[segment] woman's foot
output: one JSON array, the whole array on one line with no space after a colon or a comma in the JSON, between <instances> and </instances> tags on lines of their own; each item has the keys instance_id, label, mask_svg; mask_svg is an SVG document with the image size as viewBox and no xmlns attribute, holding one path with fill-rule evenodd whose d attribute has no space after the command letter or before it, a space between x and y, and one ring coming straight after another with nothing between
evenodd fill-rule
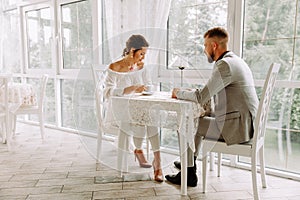
<instances>
[{"instance_id":1,"label":"woman's foot","mask_svg":"<svg viewBox=\"0 0 300 200\"><path fill-rule=\"evenodd\" d=\"M138 160L140 167L145 168L151 168L152 165L149 163L148 162L145 157L142 150L140 149L136 149L134 150L135 158Z\"/></svg>"},{"instance_id":2,"label":"woman's foot","mask_svg":"<svg viewBox=\"0 0 300 200\"><path fill-rule=\"evenodd\" d=\"M160 163L160 159L158 162L154 159L152 163L154 170L154 180L158 182L163 182L164 180L162 171Z\"/></svg>"}]
</instances>

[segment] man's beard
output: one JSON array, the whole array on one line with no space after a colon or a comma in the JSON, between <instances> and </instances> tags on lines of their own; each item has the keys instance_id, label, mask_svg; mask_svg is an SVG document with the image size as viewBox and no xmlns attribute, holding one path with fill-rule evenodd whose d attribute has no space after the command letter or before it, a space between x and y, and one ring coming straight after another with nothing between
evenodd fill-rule
<instances>
[{"instance_id":1,"label":"man's beard","mask_svg":"<svg viewBox=\"0 0 300 200\"><path fill-rule=\"evenodd\" d=\"M212 55L210 55L207 53L206 52L207 59L209 63L213 63L214 61L215 54L213 52Z\"/></svg>"}]
</instances>

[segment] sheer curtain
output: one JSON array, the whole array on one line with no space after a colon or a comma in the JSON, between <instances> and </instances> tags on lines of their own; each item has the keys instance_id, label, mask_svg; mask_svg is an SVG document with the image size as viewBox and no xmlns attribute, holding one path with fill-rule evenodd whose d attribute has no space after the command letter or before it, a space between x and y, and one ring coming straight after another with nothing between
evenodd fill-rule
<instances>
[{"instance_id":1,"label":"sheer curtain","mask_svg":"<svg viewBox=\"0 0 300 200\"><path fill-rule=\"evenodd\" d=\"M142 34L146 38L150 45L145 62L149 67L150 69L162 62L161 61L159 55L160 53L165 52L167 22L171 4L171 0L113 0L115 1L105 0L104 3L105 20L106 28L105 32L107 40L105 42L108 48L108 52L104 60L110 62L119 59L121 56L127 40L132 34Z\"/></svg>"},{"instance_id":2,"label":"sheer curtain","mask_svg":"<svg viewBox=\"0 0 300 200\"><path fill-rule=\"evenodd\" d=\"M4 31L3 26L4 28L3 24L3 20L4 16L3 17L3 12L2 7L0 2L0 28L1 26L0 33L0 72L3 72L3 34L4 36L3 31Z\"/></svg>"}]
</instances>

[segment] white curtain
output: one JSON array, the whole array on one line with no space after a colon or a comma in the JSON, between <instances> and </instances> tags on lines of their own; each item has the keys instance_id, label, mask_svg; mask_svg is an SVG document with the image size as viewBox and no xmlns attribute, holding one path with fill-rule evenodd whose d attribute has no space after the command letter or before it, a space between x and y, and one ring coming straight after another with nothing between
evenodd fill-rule
<instances>
[{"instance_id":1,"label":"white curtain","mask_svg":"<svg viewBox=\"0 0 300 200\"><path fill-rule=\"evenodd\" d=\"M0 33L0 72L3 72L3 33L4 29L2 28L4 27L3 24L3 18L4 18L1 4L0 2L0 28L1 26Z\"/></svg>"},{"instance_id":2,"label":"white curtain","mask_svg":"<svg viewBox=\"0 0 300 200\"><path fill-rule=\"evenodd\" d=\"M167 23L169 13L171 4L171 0L105 0L105 16L107 40L107 44L109 48L109 60L114 61L120 58L121 56L127 40L132 34L142 34L150 44L146 57L145 62L151 68L160 63L159 56L161 52L165 51Z\"/></svg>"}]
</instances>

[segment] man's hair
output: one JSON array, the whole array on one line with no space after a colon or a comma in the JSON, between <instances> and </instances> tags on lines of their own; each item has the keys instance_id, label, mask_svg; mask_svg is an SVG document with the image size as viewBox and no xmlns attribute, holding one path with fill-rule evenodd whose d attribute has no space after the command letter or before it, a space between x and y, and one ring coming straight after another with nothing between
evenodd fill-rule
<instances>
[{"instance_id":1,"label":"man's hair","mask_svg":"<svg viewBox=\"0 0 300 200\"><path fill-rule=\"evenodd\" d=\"M204 38L208 37L209 38L215 37L222 38L228 38L229 36L227 31L223 28L219 27L215 27L215 28L210 29L204 34Z\"/></svg>"},{"instance_id":2,"label":"man's hair","mask_svg":"<svg viewBox=\"0 0 300 200\"><path fill-rule=\"evenodd\" d=\"M223 45L227 44L229 39L229 35L227 31L223 28L219 27L215 27L215 28L210 29L204 34L204 38L215 38L219 41L217 42Z\"/></svg>"}]
</instances>

